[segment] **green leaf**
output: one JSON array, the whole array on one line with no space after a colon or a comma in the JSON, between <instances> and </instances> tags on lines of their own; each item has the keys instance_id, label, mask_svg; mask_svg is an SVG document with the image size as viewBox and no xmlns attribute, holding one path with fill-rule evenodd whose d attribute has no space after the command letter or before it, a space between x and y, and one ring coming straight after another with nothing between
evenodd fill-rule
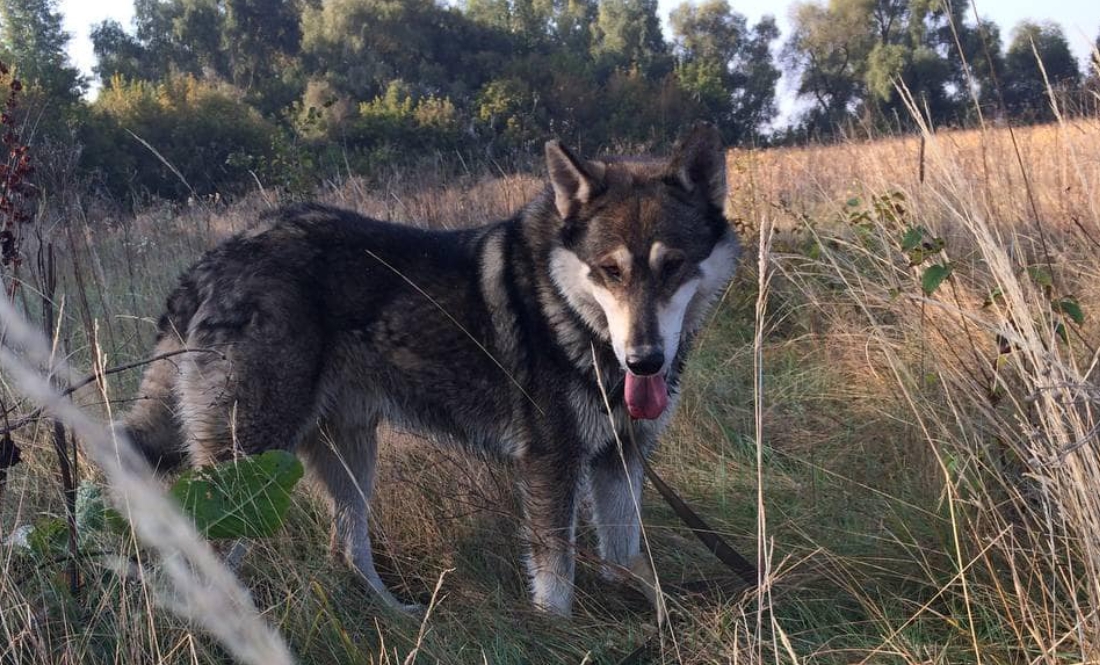
<instances>
[{"instance_id":1,"label":"green leaf","mask_svg":"<svg viewBox=\"0 0 1100 665\"><path fill-rule=\"evenodd\" d=\"M1003 291L1000 287L996 287L988 294L982 306L983 308L987 308L991 306L996 302L1003 299Z\"/></svg>"},{"instance_id":2,"label":"green leaf","mask_svg":"<svg viewBox=\"0 0 1100 665\"><path fill-rule=\"evenodd\" d=\"M1072 321L1078 325L1084 324L1084 314L1079 302L1074 296L1066 296L1054 303L1054 309L1069 317Z\"/></svg>"},{"instance_id":3,"label":"green leaf","mask_svg":"<svg viewBox=\"0 0 1100 665\"><path fill-rule=\"evenodd\" d=\"M851 197L853 198L848 199L846 203L847 207L854 208L860 205L860 199L856 197Z\"/></svg>"},{"instance_id":4,"label":"green leaf","mask_svg":"<svg viewBox=\"0 0 1100 665\"><path fill-rule=\"evenodd\" d=\"M922 289L926 295L932 295L947 278L952 274L953 268L947 264L937 264L931 266L926 269L922 277L921 282Z\"/></svg>"},{"instance_id":5,"label":"green leaf","mask_svg":"<svg viewBox=\"0 0 1100 665\"><path fill-rule=\"evenodd\" d=\"M34 526L27 538L32 554L37 558L44 561L68 552L68 524L64 518L56 517L42 517L34 522Z\"/></svg>"},{"instance_id":6,"label":"green leaf","mask_svg":"<svg viewBox=\"0 0 1100 665\"><path fill-rule=\"evenodd\" d=\"M1053 279L1051 273L1041 266L1031 266L1027 268L1027 273L1034 283L1040 286L1048 288L1053 287Z\"/></svg>"},{"instance_id":7,"label":"green leaf","mask_svg":"<svg viewBox=\"0 0 1100 665\"><path fill-rule=\"evenodd\" d=\"M272 450L261 454L184 472L168 493L179 502L185 513L191 516L200 532L210 538L264 537L272 535L279 529L291 499L291 491L304 472L301 462L289 452Z\"/></svg>"},{"instance_id":8,"label":"green leaf","mask_svg":"<svg viewBox=\"0 0 1100 665\"><path fill-rule=\"evenodd\" d=\"M909 227L903 236L901 244L903 252L908 252L920 246L924 233L923 228L919 227Z\"/></svg>"},{"instance_id":9,"label":"green leaf","mask_svg":"<svg viewBox=\"0 0 1100 665\"><path fill-rule=\"evenodd\" d=\"M819 260L822 255L822 248L819 242L815 240L811 240L806 250L807 257L813 260Z\"/></svg>"},{"instance_id":10,"label":"green leaf","mask_svg":"<svg viewBox=\"0 0 1100 665\"><path fill-rule=\"evenodd\" d=\"M1054 327L1054 331L1058 337L1062 340L1063 343L1069 343L1067 331L1065 325L1061 322L1057 322Z\"/></svg>"}]
</instances>

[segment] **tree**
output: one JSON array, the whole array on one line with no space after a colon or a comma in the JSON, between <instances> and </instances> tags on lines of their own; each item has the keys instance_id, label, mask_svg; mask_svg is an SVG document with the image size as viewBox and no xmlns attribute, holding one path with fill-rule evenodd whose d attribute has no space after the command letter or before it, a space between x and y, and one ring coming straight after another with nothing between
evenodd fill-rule
<instances>
[{"instance_id":1,"label":"tree","mask_svg":"<svg viewBox=\"0 0 1100 665\"><path fill-rule=\"evenodd\" d=\"M168 76L176 60L176 39L174 35L174 20L181 11L179 0L134 0L134 23L136 41L143 46L148 69L158 74L150 79L159 79Z\"/></svg>"},{"instance_id":2,"label":"tree","mask_svg":"<svg viewBox=\"0 0 1100 665\"><path fill-rule=\"evenodd\" d=\"M368 101L383 93L392 80L408 81L420 93L454 97L469 96L517 54L509 36L473 22L456 9L437 4L434 0L330 0L319 6L306 6L302 16L302 65L308 73L327 79L337 91L357 101Z\"/></svg>"},{"instance_id":3,"label":"tree","mask_svg":"<svg viewBox=\"0 0 1100 665\"><path fill-rule=\"evenodd\" d=\"M1078 87L1081 80L1081 73L1063 31L1058 25L1051 23L1040 24L1024 21L1016 27L1005 57L1005 75L1002 81L1002 86L1006 111L1011 116L1031 121L1047 121L1053 119L1054 115L1049 93L1057 95Z\"/></svg>"},{"instance_id":4,"label":"tree","mask_svg":"<svg viewBox=\"0 0 1100 665\"><path fill-rule=\"evenodd\" d=\"M221 9L214 0L135 0L134 31L131 35L116 21L103 21L92 30L93 48L98 61L95 71L105 87L118 74L129 80L160 81L175 73L203 74L207 72L226 77L225 59L221 57Z\"/></svg>"},{"instance_id":5,"label":"tree","mask_svg":"<svg viewBox=\"0 0 1100 665\"><path fill-rule=\"evenodd\" d=\"M950 51L953 70L952 80L959 90L965 92L973 85L973 97L986 114L999 106L999 95L998 88L1005 76L1003 49L1000 27L991 20L982 19L974 26L965 25L957 32L962 54L957 48Z\"/></svg>"},{"instance_id":6,"label":"tree","mask_svg":"<svg viewBox=\"0 0 1100 665\"><path fill-rule=\"evenodd\" d=\"M231 79L231 73L223 44L222 34L225 18L225 5L217 0L174 0L169 3L172 19L172 31L169 43L170 59L176 70L196 75L213 73L225 79Z\"/></svg>"},{"instance_id":7,"label":"tree","mask_svg":"<svg viewBox=\"0 0 1100 665\"><path fill-rule=\"evenodd\" d=\"M117 75L129 81L156 79L159 74L152 66L147 49L133 36L126 31L121 24L113 20L106 20L92 28L91 38L97 62L93 71L105 86Z\"/></svg>"},{"instance_id":8,"label":"tree","mask_svg":"<svg viewBox=\"0 0 1100 665\"><path fill-rule=\"evenodd\" d=\"M228 54L231 79L236 85L245 89L251 88L261 80L275 76L279 67L286 65L288 60L296 56L301 43L301 29L297 4L294 0L224 0L224 21L222 29L222 42Z\"/></svg>"},{"instance_id":9,"label":"tree","mask_svg":"<svg viewBox=\"0 0 1100 665\"><path fill-rule=\"evenodd\" d=\"M1088 69L1084 86L1085 98L1085 102L1092 110L1100 109L1100 36L1098 36L1089 59Z\"/></svg>"},{"instance_id":10,"label":"tree","mask_svg":"<svg viewBox=\"0 0 1100 665\"><path fill-rule=\"evenodd\" d=\"M593 49L596 56L605 58L616 65L636 66L647 72L657 76L668 51L663 37L657 12L658 0L602 0L599 4Z\"/></svg>"},{"instance_id":11,"label":"tree","mask_svg":"<svg viewBox=\"0 0 1100 665\"><path fill-rule=\"evenodd\" d=\"M834 2L827 6L811 2L802 2L794 5L791 12L792 32L783 50L783 59L788 69L798 81L797 95L811 98L814 103L804 119L807 130L813 133L831 133L834 127L848 118L865 95L864 80L868 56L875 43L873 36L867 31L868 21L867 3L851 2Z\"/></svg>"},{"instance_id":12,"label":"tree","mask_svg":"<svg viewBox=\"0 0 1100 665\"><path fill-rule=\"evenodd\" d=\"M728 142L758 137L761 129L775 116L775 87L780 75L772 59L770 45L779 35L774 19L766 17L750 30L744 16L731 10L727 0L707 0L698 6L685 2L673 10L670 16L678 75L681 84L705 109L723 131Z\"/></svg>"},{"instance_id":13,"label":"tree","mask_svg":"<svg viewBox=\"0 0 1100 665\"><path fill-rule=\"evenodd\" d=\"M839 123L855 117L874 126L911 125L915 111L934 124L952 123L966 119L973 92L980 100L988 102L1001 68L999 32L991 22L967 22L968 0L829 0L827 4L804 2L796 6L792 14L793 31L782 53L788 70L797 78L799 95L811 98L815 104L804 120L805 128L812 132L828 132Z\"/></svg>"},{"instance_id":14,"label":"tree","mask_svg":"<svg viewBox=\"0 0 1100 665\"><path fill-rule=\"evenodd\" d=\"M83 91L85 83L76 68L69 63L65 50L70 37L63 29L61 16L56 7L56 0L0 0L0 59L15 65L19 77L24 81L40 89L50 103L70 107L78 101Z\"/></svg>"}]
</instances>

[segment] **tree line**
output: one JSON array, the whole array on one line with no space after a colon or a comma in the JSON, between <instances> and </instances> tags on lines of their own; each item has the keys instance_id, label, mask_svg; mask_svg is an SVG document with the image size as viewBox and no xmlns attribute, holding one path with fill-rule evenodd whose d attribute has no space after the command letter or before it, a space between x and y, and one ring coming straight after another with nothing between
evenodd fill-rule
<instances>
[{"instance_id":1,"label":"tree line","mask_svg":"<svg viewBox=\"0 0 1100 665\"><path fill-rule=\"evenodd\" d=\"M1062 105L1086 106L1099 90L1095 63L1077 63L1059 26L1026 22L1015 28L1006 47L997 24L974 19L967 0L812 0L794 3L790 33L782 36L772 16L751 23L726 0L682 4L670 14L667 35L658 16L657 0L297 0L135 0L132 26L106 21L94 27L95 81L84 78L65 57L66 36L55 0L0 0L0 57L27 86L22 112L60 179L78 177L113 196L130 200L228 192L262 183L306 190L335 172L366 172L394 162L439 155L495 159L532 149L549 135L561 136L586 150L639 148L667 142L694 118L713 120L733 146L826 139L853 125L871 130L906 130L914 108L936 126L966 126L982 116L999 121L1046 121L1053 114L1049 90ZM777 128L777 84L783 71L793 80L800 112ZM100 88L92 101L85 99L90 85Z\"/></svg>"}]
</instances>

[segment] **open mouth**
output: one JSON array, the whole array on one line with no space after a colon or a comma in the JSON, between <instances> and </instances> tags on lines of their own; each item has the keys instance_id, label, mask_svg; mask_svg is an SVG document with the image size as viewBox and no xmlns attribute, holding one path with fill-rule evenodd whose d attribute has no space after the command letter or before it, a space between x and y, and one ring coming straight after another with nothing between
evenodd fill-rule
<instances>
[{"instance_id":1,"label":"open mouth","mask_svg":"<svg viewBox=\"0 0 1100 665\"><path fill-rule=\"evenodd\" d=\"M653 420L658 418L665 410L669 404L668 387L663 373L643 376L634 374L627 371L625 380L624 397L630 416L635 419Z\"/></svg>"}]
</instances>

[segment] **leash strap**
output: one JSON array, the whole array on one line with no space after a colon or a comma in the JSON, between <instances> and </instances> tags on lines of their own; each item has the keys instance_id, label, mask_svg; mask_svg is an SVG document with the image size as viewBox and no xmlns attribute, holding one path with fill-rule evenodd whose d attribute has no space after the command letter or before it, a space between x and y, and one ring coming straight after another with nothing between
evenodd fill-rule
<instances>
[{"instance_id":1,"label":"leash strap","mask_svg":"<svg viewBox=\"0 0 1100 665\"><path fill-rule=\"evenodd\" d=\"M638 446L634 434L633 422L631 420L628 429L629 437L635 453L639 456L646 476L677 515L691 530L700 542L749 586L754 587L758 584L758 574L755 566L736 551L697 514L652 468Z\"/></svg>"}]
</instances>

